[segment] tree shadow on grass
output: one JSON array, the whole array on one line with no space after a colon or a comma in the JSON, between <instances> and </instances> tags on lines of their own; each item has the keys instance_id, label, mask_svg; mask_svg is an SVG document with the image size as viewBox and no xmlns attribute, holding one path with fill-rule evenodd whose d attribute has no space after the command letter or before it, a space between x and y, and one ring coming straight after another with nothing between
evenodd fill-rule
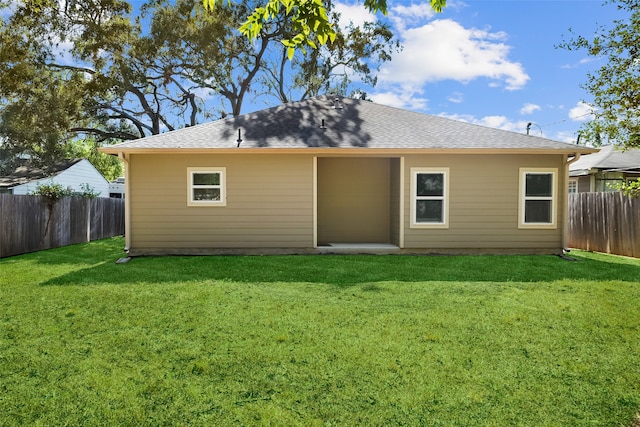
<instances>
[{"instance_id":1,"label":"tree shadow on grass","mask_svg":"<svg viewBox=\"0 0 640 427\"><path fill-rule=\"evenodd\" d=\"M526 256L517 255L455 256L363 255L259 256L236 256L148 257L134 258L126 264L116 264L114 257L103 258L89 267L81 261L77 270L45 281L42 286L141 283L166 284L182 282L213 281L228 281L254 283L285 282L323 283L341 286L389 281L410 282L448 281L463 282L548 282L566 279L573 280L613 280L635 282L640 281L640 264L633 261L619 262L620 258L577 254L575 263L552 255L540 255Z\"/></svg>"},{"instance_id":2,"label":"tree shadow on grass","mask_svg":"<svg viewBox=\"0 0 640 427\"><path fill-rule=\"evenodd\" d=\"M60 265L65 264L72 264L80 266L85 265L93 265L104 262L105 259L118 259L118 257L125 256L123 249L123 241L122 237L114 237L86 243L75 244L62 247L22 254L0 259L0 263L5 268L10 268L14 263L31 262L42 264Z\"/></svg>"}]
</instances>

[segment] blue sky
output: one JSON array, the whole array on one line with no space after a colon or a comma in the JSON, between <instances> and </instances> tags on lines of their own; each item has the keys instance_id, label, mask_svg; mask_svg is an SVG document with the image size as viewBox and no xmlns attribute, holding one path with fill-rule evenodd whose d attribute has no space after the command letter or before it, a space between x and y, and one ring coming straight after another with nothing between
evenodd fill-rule
<instances>
[{"instance_id":1,"label":"blue sky","mask_svg":"<svg viewBox=\"0 0 640 427\"><path fill-rule=\"evenodd\" d=\"M524 133L528 123L532 123L530 133L566 142L575 142L580 124L590 118L590 107L582 100L590 101L590 95L579 87L587 78L587 72L596 70L606 60L587 57L585 51L569 51L554 47L571 36L570 29L577 35L592 36L599 25L611 26L613 20L620 17L615 6L598 0L449 0L443 13L435 14L428 5L428 0L388 0L388 15L373 15L364 8L362 0L333 1L342 16L341 24L380 20L390 24L404 47L403 51L394 55L393 59L381 67L376 88L362 87L374 102L474 123ZM252 105L248 99L243 112L266 107L263 103ZM63 62L72 61L62 44L60 54ZM141 0L133 0L132 4L139 5Z\"/></svg>"},{"instance_id":2,"label":"blue sky","mask_svg":"<svg viewBox=\"0 0 640 427\"><path fill-rule=\"evenodd\" d=\"M404 46L404 50L381 68L377 87L365 90L375 102L513 131L525 132L527 123L532 122L531 133L566 142L575 142L580 124L589 118L589 107L581 102L591 97L579 86L586 81L587 72L596 70L605 59L588 58L585 51L569 51L554 47L571 36L570 29L576 34L591 37L600 25L610 26L615 18L619 18L615 5L603 5L600 0L549 1L487 0L449 1L444 13L434 15L425 1L392 1L387 16L369 14L359 3L338 4L344 19L357 23L367 19L380 19L389 21Z\"/></svg>"}]
</instances>

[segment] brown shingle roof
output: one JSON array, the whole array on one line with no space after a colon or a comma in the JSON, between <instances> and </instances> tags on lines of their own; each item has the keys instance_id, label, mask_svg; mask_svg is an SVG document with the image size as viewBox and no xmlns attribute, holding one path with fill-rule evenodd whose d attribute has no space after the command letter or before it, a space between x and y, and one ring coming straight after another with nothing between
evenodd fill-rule
<instances>
[{"instance_id":1,"label":"brown shingle roof","mask_svg":"<svg viewBox=\"0 0 640 427\"><path fill-rule=\"evenodd\" d=\"M474 149L550 150L570 153L595 151L590 149L548 139L461 122L446 118L418 113L355 99L341 98L336 102L333 96L322 96L299 102L287 104L235 117L224 119L103 148L104 152L112 153L150 149L229 149L237 147L240 132L240 148L336 148L465 150Z\"/></svg>"}]
</instances>

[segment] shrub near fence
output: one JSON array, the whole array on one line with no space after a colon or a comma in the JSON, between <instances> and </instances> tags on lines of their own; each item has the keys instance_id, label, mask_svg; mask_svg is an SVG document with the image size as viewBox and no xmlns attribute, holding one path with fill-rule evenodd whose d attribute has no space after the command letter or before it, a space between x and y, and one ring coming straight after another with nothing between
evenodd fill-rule
<instances>
[{"instance_id":1,"label":"shrub near fence","mask_svg":"<svg viewBox=\"0 0 640 427\"><path fill-rule=\"evenodd\" d=\"M124 234L124 199L99 198L64 197L55 202L50 209L42 196L32 196L0 194L0 258L46 249L91 241Z\"/></svg>"},{"instance_id":2,"label":"shrub near fence","mask_svg":"<svg viewBox=\"0 0 640 427\"><path fill-rule=\"evenodd\" d=\"M608 193L586 193L570 194L569 199L569 232L568 245L574 248L634 257L640 257L640 198L631 198L619 192L612 192Z\"/></svg>"}]
</instances>

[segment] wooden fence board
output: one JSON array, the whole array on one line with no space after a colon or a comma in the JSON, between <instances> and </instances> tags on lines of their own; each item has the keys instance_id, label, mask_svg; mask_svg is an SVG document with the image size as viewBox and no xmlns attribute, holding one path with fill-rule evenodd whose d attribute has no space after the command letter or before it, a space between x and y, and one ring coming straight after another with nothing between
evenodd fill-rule
<instances>
[{"instance_id":1,"label":"wooden fence board","mask_svg":"<svg viewBox=\"0 0 640 427\"><path fill-rule=\"evenodd\" d=\"M95 240L124 234L124 199L101 198L91 199L75 197L65 197L56 202L52 210L48 208L40 196L32 196L0 194L0 258L46 249Z\"/></svg>"},{"instance_id":2,"label":"wooden fence board","mask_svg":"<svg viewBox=\"0 0 640 427\"><path fill-rule=\"evenodd\" d=\"M0 258L71 244L80 243L124 234L124 200L105 198L87 199L71 197L66 197L57 202L51 213L39 196L0 195ZM623 255L640 258L640 199L632 199L616 192L611 193L581 193L569 195L568 245L574 248Z\"/></svg>"},{"instance_id":3,"label":"wooden fence board","mask_svg":"<svg viewBox=\"0 0 640 427\"><path fill-rule=\"evenodd\" d=\"M581 193L569 195L569 204L568 245L573 248L636 257L640 257L640 199L633 199L618 192L608 193Z\"/></svg>"}]
</instances>

